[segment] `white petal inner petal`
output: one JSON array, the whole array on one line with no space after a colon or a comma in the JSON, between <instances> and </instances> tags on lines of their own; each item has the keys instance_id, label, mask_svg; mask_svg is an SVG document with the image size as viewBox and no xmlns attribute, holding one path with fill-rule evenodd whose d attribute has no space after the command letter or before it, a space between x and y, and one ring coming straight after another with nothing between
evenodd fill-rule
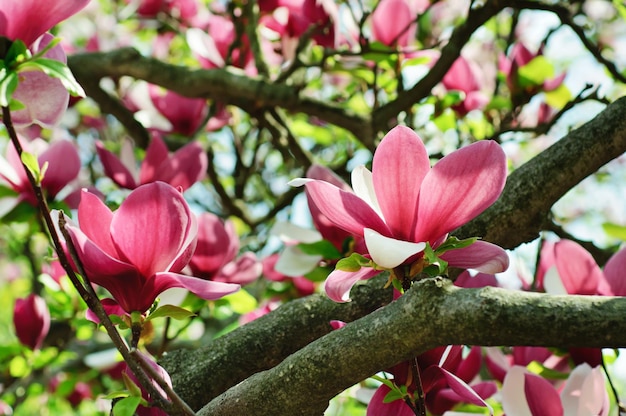
<instances>
[{"instance_id":1,"label":"white petal inner petal","mask_svg":"<svg viewBox=\"0 0 626 416\"><path fill-rule=\"evenodd\" d=\"M305 178L296 178L288 182L288 186L289 185L293 187L299 187L304 185L309 182L313 181L313 179Z\"/></svg>"},{"instance_id":2,"label":"white petal inner petal","mask_svg":"<svg viewBox=\"0 0 626 416\"><path fill-rule=\"evenodd\" d=\"M380 217L384 219L383 215L374 190L372 174L368 169L361 165L354 169L351 176L352 187L356 195L367 203Z\"/></svg>"},{"instance_id":3,"label":"white petal inner petal","mask_svg":"<svg viewBox=\"0 0 626 416\"><path fill-rule=\"evenodd\" d=\"M402 264L408 258L424 250L427 245L423 242L416 243L404 241L386 237L371 229L365 227L364 232L365 241L368 251L375 263L382 267L390 269Z\"/></svg>"},{"instance_id":4,"label":"white petal inner petal","mask_svg":"<svg viewBox=\"0 0 626 416\"><path fill-rule=\"evenodd\" d=\"M281 254L274 267L276 271L290 277L298 277L310 272L317 266L322 259L322 256L307 255L295 246L288 246Z\"/></svg>"},{"instance_id":5,"label":"white petal inner petal","mask_svg":"<svg viewBox=\"0 0 626 416\"><path fill-rule=\"evenodd\" d=\"M557 269L556 264L548 269L544 276L544 288L547 293L555 295L564 295L568 294L566 288L565 288Z\"/></svg>"}]
</instances>

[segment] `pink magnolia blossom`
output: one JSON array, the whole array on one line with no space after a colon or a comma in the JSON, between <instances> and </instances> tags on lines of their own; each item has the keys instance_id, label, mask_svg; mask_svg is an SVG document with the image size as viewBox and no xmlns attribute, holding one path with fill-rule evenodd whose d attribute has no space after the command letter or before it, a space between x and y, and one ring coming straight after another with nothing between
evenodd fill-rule
<instances>
[{"instance_id":1,"label":"pink magnolia blossom","mask_svg":"<svg viewBox=\"0 0 626 416\"><path fill-rule=\"evenodd\" d=\"M284 274L277 270L276 269L276 265L280 258L279 254L273 254L262 259L263 275L268 280L277 282L290 281L292 282L299 296L307 296L314 293L316 287L315 283L303 276L293 276Z\"/></svg>"},{"instance_id":2,"label":"pink magnolia blossom","mask_svg":"<svg viewBox=\"0 0 626 416\"><path fill-rule=\"evenodd\" d=\"M198 230L196 221L181 193L166 183L156 182L138 187L124 200L117 211L111 212L101 200L89 192L84 191L78 210L79 227L70 224L66 226L90 281L107 289L122 309L129 313L135 311L146 312L161 292L174 287L184 288L204 299L213 300L234 292L239 289L239 285L210 281L181 274L182 269L187 265L195 248Z\"/></svg>"},{"instance_id":3,"label":"pink magnolia blossom","mask_svg":"<svg viewBox=\"0 0 626 416\"><path fill-rule=\"evenodd\" d=\"M586 364L581 364L571 372L566 383L560 393L545 379L537 375L529 373L524 367L516 366L509 370L502 386L502 403L504 412L509 416L571 416L583 416L592 415L605 416L609 414L610 405L607 391L600 367L593 368Z\"/></svg>"},{"instance_id":4,"label":"pink magnolia blossom","mask_svg":"<svg viewBox=\"0 0 626 416\"><path fill-rule=\"evenodd\" d=\"M469 385L479 373L481 365L481 347L473 347L466 358L462 357L463 346L436 347L417 357L425 399L425 403L429 411L435 414L441 414L459 403L470 403L482 406L489 407L484 400L494 394L498 390L494 382L480 382ZM413 415L408 405L401 400L396 400L385 404L383 400L391 389L383 384L377 389L368 406L367 416L380 416ZM417 388L412 375L411 362L407 361L399 364L387 371L393 375L393 381L396 386L407 386L407 391L411 394L415 394Z\"/></svg>"},{"instance_id":5,"label":"pink magnolia blossom","mask_svg":"<svg viewBox=\"0 0 626 416\"><path fill-rule=\"evenodd\" d=\"M204 25L204 30L198 27L187 30L187 41L192 51L203 67L208 69L225 67L227 63L237 68L245 69L247 75L256 75L256 70L253 57L249 48L249 40L244 36L239 40L240 46L231 50L231 47L237 39L237 35L234 23L228 18L215 14L211 14Z\"/></svg>"},{"instance_id":6,"label":"pink magnolia blossom","mask_svg":"<svg viewBox=\"0 0 626 416\"><path fill-rule=\"evenodd\" d=\"M50 327L50 313L44 299L32 293L29 297L16 299L14 310L13 321L17 337L23 345L25 345L34 350L40 348L46 335L47 335Z\"/></svg>"},{"instance_id":7,"label":"pink magnolia blossom","mask_svg":"<svg viewBox=\"0 0 626 416\"><path fill-rule=\"evenodd\" d=\"M149 85L149 91L150 97L155 107L171 124L171 132L179 133L187 136L191 136L202 126L209 112L209 108L205 99L199 98L188 98L171 91L162 89L154 85Z\"/></svg>"},{"instance_id":8,"label":"pink magnolia blossom","mask_svg":"<svg viewBox=\"0 0 626 416\"><path fill-rule=\"evenodd\" d=\"M410 265L421 258L427 241L435 249L447 238L448 233L478 215L498 198L504 186L506 175L506 161L504 153L496 143L487 141L475 143L452 153L442 159L432 168L423 143L412 130L400 126L391 130L382 141L374 156L372 173L364 167L355 168L352 175L353 193L321 180L299 179L292 181L292 185L305 185L308 194L322 213L333 223L358 238L364 238L368 253L378 266L389 270L401 265ZM484 272L493 273L505 270L508 266L508 257L503 249L486 242L478 241L466 248L448 251L441 257L453 266L471 267ZM365 267L356 272L335 270L326 281L326 293L335 301L346 301L349 290L356 281L374 276L379 271ZM465 250L470 250L471 256L462 255Z\"/></svg>"},{"instance_id":9,"label":"pink magnolia blossom","mask_svg":"<svg viewBox=\"0 0 626 416\"><path fill-rule=\"evenodd\" d=\"M48 167L40 184L47 198L52 199L73 180L78 176L81 165L78 153L72 142L65 140L56 141L50 144L41 140L30 142L20 141L25 152L36 154L40 169L47 163ZM37 207L37 201L33 190L27 177L25 170L14 146L10 144L7 148L6 159L0 156L0 178L19 194L16 200L12 201L13 206L22 201Z\"/></svg>"},{"instance_id":10,"label":"pink magnolia blossom","mask_svg":"<svg viewBox=\"0 0 626 416\"><path fill-rule=\"evenodd\" d=\"M408 45L415 37L417 26L415 21L418 14L412 8L414 2L403 0L381 0L374 11L371 16L372 34L375 39L388 46L397 46L404 47Z\"/></svg>"},{"instance_id":11,"label":"pink magnolia blossom","mask_svg":"<svg viewBox=\"0 0 626 416\"><path fill-rule=\"evenodd\" d=\"M519 69L529 63L537 57L542 56L543 52L541 48L535 53L531 52L523 43L517 42L512 47L508 56L501 56L498 63L499 69L506 77L507 86L514 97L526 93L532 96L541 89L545 91L550 91L555 89L561 85L566 75L565 72L555 77L549 79L539 86L533 86L524 88L520 85L519 74Z\"/></svg>"},{"instance_id":12,"label":"pink magnolia blossom","mask_svg":"<svg viewBox=\"0 0 626 416\"><path fill-rule=\"evenodd\" d=\"M590 253L574 241L564 239L557 242L545 241L541 250L539 266L537 274L537 288L553 294L567 294L590 295L600 294L599 288L604 285L605 278L603 273Z\"/></svg>"},{"instance_id":13,"label":"pink magnolia blossom","mask_svg":"<svg viewBox=\"0 0 626 416\"><path fill-rule=\"evenodd\" d=\"M535 361L544 367L559 372L565 372L569 370L568 356L559 356L555 355L547 348L543 347L521 346L514 346L511 354L505 355L500 348L492 347L486 348L485 364L492 376L497 380L501 382L503 381L508 371L514 366L526 366Z\"/></svg>"},{"instance_id":14,"label":"pink magnolia blossom","mask_svg":"<svg viewBox=\"0 0 626 416\"><path fill-rule=\"evenodd\" d=\"M239 238L231 220L223 221L213 213L202 213L198 219L198 237L196 249L189 262L189 266L194 276L204 279L220 282L236 283L244 285L256 280L261 275L262 266L254 253L247 252L237 258L240 246Z\"/></svg>"},{"instance_id":15,"label":"pink magnolia blossom","mask_svg":"<svg viewBox=\"0 0 626 416\"><path fill-rule=\"evenodd\" d=\"M442 80L443 85L449 90L456 90L465 93L461 103L453 105L453 109L463 116L472 110L484 108L489 101L489 99L482 90L482 86L476 73L477 69L475 69L469 61L461 55L453 64Z\"/></svg>"},{"instance_id":16,"label":"pink magnolia blossom","mask_svg":"<svg viewBox=\"0 0 626 416\"><path fill-rule=\"evenodd\" d=\"M335 24L338 12L336 4L328 0L263 0L258 3L263 15L261 21L264 26L278 34L282 45L282 55L289 60L293 59L296 47L301 36L311 31L311 39L318 45L331 48L335 47Z\"/></svg>"},{"instance_id":17,"label":"pink magnolia blossom","mask_svg":"<svg viewBox=\"0 0 626 416\"><path fill-rule=\"evenodd\" d=\"M166 182L175 187L181 187L184 191L205 177L208 164L208 159L202 147L197 142L192 142L184 146L171 155L165 143L158 134L153 134L153 138L146 151L144 160L137 174L132 145L128 142L123 142L120 158L104 148L103 143L96 142L96 149L104 167L105 173L119 186L128 189L134 189L141 185L158 181Z\"/></svg>"}]
</instances>

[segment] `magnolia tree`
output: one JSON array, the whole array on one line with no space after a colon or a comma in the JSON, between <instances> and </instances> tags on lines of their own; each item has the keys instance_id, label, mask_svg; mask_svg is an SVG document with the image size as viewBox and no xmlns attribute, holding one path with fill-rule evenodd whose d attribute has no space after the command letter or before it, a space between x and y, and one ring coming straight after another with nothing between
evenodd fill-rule
<instances>
[{"instance_id":1,"label":"magnolia tree","mask_svg":"<svg viewBox=\"0 0 626 416\"><path fill-rule=\"evenodd\" d=\"M626 248L625 192L626 102L620 98L626 82L626 8L620 1L465 1L391 0L352 2L317 0L222 2L203 0L20 0L0 0L0 100L4 156L0 160L1 274L0 297L10 312L0 317L0 414L239 415L606 415L626 412L618 349L626 346Z\"/></svg>"}]
</instances>

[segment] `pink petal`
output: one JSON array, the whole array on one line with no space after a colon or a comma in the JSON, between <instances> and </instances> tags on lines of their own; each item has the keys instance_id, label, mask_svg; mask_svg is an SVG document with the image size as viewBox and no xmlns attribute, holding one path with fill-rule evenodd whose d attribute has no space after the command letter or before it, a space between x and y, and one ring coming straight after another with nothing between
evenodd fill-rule
<instances>
[{"instance_id":1,"label":"pink petal","mask_svg":"<svg viewBox=\"0 0 626 416\"><path fill-rule=\"evenodd\" d=\"M525 386L525 380L526 368L519 366L513 366L507 373L502 386L501 393L502 406L505 414L508 416L526 416L531 415L530 410L524 390ZM551 385L550 388L554 389Z\"/></svg>"},{"instance_id":2,"label":"pink petal","mask_svg":"<svg viewBox=\"0 0 626 416\"><path fill-rule=\"evenodd\" d=\"M173 131L185 135L193 135L203 122L204 122L209 110L206 100L201 98L191 98L185 97L171 91L165 91L154 85L149 85L149 91L150 97L157 110L166 117L173 127Z\"/></svg>"},{"instance_id":3,"label":"pink petal","mask_svg":"<svg viewBox=\"0 0 626 416\"><path fill-rule=\"evenodd\" d=\"M40 348L50 328L50 313L44 299L34 293L23 299L21 298L16 299L14 308L13 321L17 337L21 343L34 350Z\"/></svg>"},{"instance_id":4,"label":"pink petal","mask_svg":"<svg viewBox=\"0 0 626 416\"><path fill-rule=\"evenodd\" d=\"M145 184L156 181L158 176L161 174L160 169L162 165L168 160L169 152L165 143L158 133L154 133L151 141L146 151L145 158L141 165L139 180L140 184Z\"/></svg>"},{"instance_id":5,"label":"pink petal","mask_svg":"<svg viewBox=\"0 0 626 416\"><path fill-rule=\"evenodd\" d=\"M51 2L43 2L39 0L0 0L0 35L13 40L20 39L27 45L29 45L45 32L49 30L55 25L81 10L90 0L59 0Z\"/></svg>"},{"instance_id":6,"label":"pink petal","mask_svg":"<svg viewBox=\"0 0 626 416\"><path fill-rule=\"evenodd\" d=\"M344 191L329 183L317 180L312 180L305 184L308 195L323 215L324 215L334 224L355 236L363 237L363 228L370 228L384 235L390 235L389 230L383 221L367 203L352 193Z\"/></svg>"},{"instance_id":7,"label":"pink petal","mask_svg":"<svg viewBox=\"0 0 626 416\"><path fill-rule=\"evenodd\" d=\"M246 252L239 257L236 261L233 261L225 265L213 280L219 282L234 283L244 285L251 283L260 277L262 270L262 264L257 259L255 254L251 252Z\"/></svg>"},{"instance_id":8,"label":"pink petal","mask_svg":"<svg viewBox=\"0 0 626 416\"><path fill-rule=\"evenodd\" d=\"M307 200L315 228L319 231L323 238L331 242L337 248L341 251L344 241L350 236L347 232L333 224L325 215L323 215L312 199L307 190ZM312 165L307 171L306 178L316 179L328 182L345 191L350 192L352 191L349 185L333 172L329 169L319 165Z\"/></svg>"},{"instance_id":9,"label":"pink petal","mask_svg":"<svg viewBox=\"0 0 626 416\"><path fill-rule=\"evenodd\" d=\"M480 90L480 87L473 71L469 63L462 55L453 64L442 80L443 85L449 90L456 90L465 92L466 94L470 92Z\"/></svg>"},{"instance_id":10,"label":"pink petal","mask_svg":"<svg viewBox=\"0 0 626 416\"><path fill-rule=\"evenodd\" d=\"M624 270L626 270L626 248L622 248L609 259L604 268L604 276L614 296L626 296L626 278L624 278Z\"/></svg>"},{"instance_id":11,"label":"pink petal","mask_svg":"<svg viewBox=\"0 0 626 416\"><path fill-rule=\"evenodd\" d=\"M524 391L532 416L563 416L563 407L558 393L552 385L545 379L537 375L526 373L524 376Z\"/></svg>"},{"instance_id":12,"label":"pink petal","mask_svg":"<svg viewBox=\"0 0 626 416\"><path fill-rule=\"evenodd\" d=\"M435 414L443 414L448 415L447 411L453 408L456 404L465 402L465 399L452 389L448 388L446 388L436 391L434 397L427 397L427 402L429 405L429 410ZM472 390L482 398L486 399L494 395L498 389L495 382L491 381L481 382L473 384L470 386Z\"/></svg>"},{"instance_id":13,"label":"pink petal","mask_svg":"<svg viewBox=\"0 0 626 416\"><path fill-rule=\"evenodd\" d=\"M561 393L561 398L566 415L608 415L610 407L609 403L609 399L601 369L599 366L592 368L586 364L581 364L574 369L569 376Z\"/></svg>"},{"instance_id":14,"label":"pink petal","mask_svg":"<svg viewBox=\"0 0 626 416\"><path fill-rule=\"evenodd\" d=\"M349 294L350 290L355 283L360 280L365 280L373 277L382 271L363 267L358 272L348 272L336 269L332 272L330 274L326 280L324 286L325 291L329 298L336 302L345 302L350 301Z\"/></svg>"},{"instance_id":15,"label":"pink petal","mask_svg":"<svg viewBox=\"0 0 626 416\"><path fill-rule=\"evenodd\" d=\"M497 143L489 141L482 141L460 149L448 155L439 161L425 177L420 191L417 228L414 241L433 241L467 222L477 216L494 202L499 196L504 186L507 171L505 154Z\"/></svg>"},{"instance_id":16,"label":"pink petal","mask_svg":"<svg viewBox=\"0 0 626 416\"><path fill-rule=\"evenodd\" d=\"M388 46L392 46L397 45L402 46L406 46L415 35L416 26L413 22L415 17L406 1L402 0L381 0L371 16L372 22L372 31L375 39Z\"/></svg>"},{"instance_id":17,"label":"pink petal","mask_svg":"<svg viewBox=\"0 0 626 416\"><path fill-rule=\"evenodd\" d=\"M472 346L469 354L464 358L462 360L454 371L455 375L462 379L464 382L470 383L478 374L480 370L482 363L482 351L480 346Z\"/></svg>"},{"instance_id":18,"label":"pink petal","mask_svg":"<svg viewBox=\"0 0 626 416\"><path fill-rule=\"evenodd\" d=\"M509 263L509 258L507 252L500 247L490 243L482 241L477 241L465 248L450 250L439 257L448 262L450 266L461 268L472 269L491 274L503 272L508 269Z\"/></svg>"},{"instance_id":19,"label":"pink petal","mask_svg":"<svg viewBox=\"0 0 626 416\"><path fill-rule=\"evenodd\" d=\"M73 180L78 176L81 164L78 153L74 145L69 140L63 140L52 143L48 149L39 156L38 161L41 167L47 162L49 166L42 181L42 187L46 190L48 197L53 197Z\"/></svg>"},{"instance_id":20,"label":"pink petal","mask_svg":"<svg viewBox=\"0 0 626 416\"><path fill-rule=\"evenodd\" d=\"M214 300L235 292L240 289L240 285L228 283L210 281L180 274L167 272L157 273L147 280L141 294L141 298L152 298L153 302L159 294L168 289L177 287L186 289L203 299L208 300Z\"/></svg>"},{"instance_id":21,"label":"pink petal","mask_svg":"<svg viewBox=\"0 0 626 416\"><path fill-rule=\"evenodd\" d=\"M492 274L483 273L479 273L473 276L466 270L460 274L454 282L455 286L467 288L478 288L490 286L493 287L498 287L499 285L496 277Z\"/></svg>"},{"instance_id":22,"label":"pink petal","mask_svg":"<svg viewBox=\"0 0 626 416\"><path fill-rule=\"evenodd\" d=\"M197 182L201 180L206 176L206 172L208 165L208 158L203 148L195 141L184 146L178 150L170 157L165 161L162 162L154 176L154 180L159 180L168 183L176 188L180 187L185 191Z\"/></svg>"},{"instance_id":23,"label":"pink petal","mask_svg":"<svg viewBox=\"0 0 626 416\"><path fill-rule=\"evenodd\" d=\"M577 243L570 240L560 240L555 245L554 250L555 260L559 276L568 294L591 295L596 294L599 283L603 280L604 276L601 270L590 253Z\"/></svg>"},{"instance_id":24,"label":"pink petal","mask_svg":"<svg viewBox=\"0 0 626 416\"><path fill-rule=\"evenodd\" d=\"M78 210L78 220L80 225L80 229L86 236L89 239L103 251L113 257L117 257L117 251L111 238L110 229L111 222L113 218L113 214L110 210L97 196L83 189L81 194L81 198Z\"/></svg>"},{"instance_id":25,"label":"pink petal","mask_svg":"<svg viewBox=\"0 0 626 416\"><path fill-rule=\"evenodd\" d=\"M96 142L96 150L101 161L106 175L114 181L119 186L131 190L136 188L137 184L132 174L116 155L105 149L103 144L100 142Z\"/></svg>"},{"instance_id":26,"label":"pink petal","mask_svg":"<svg viewBox=\"0 0 626 416\"><path fill-rule=\"evenodd\" d=\"M386 135L376 150L373 161L373 168L372 172L374 188L386 223L395 238L407 241L427 241L416 239L413 234L417 222L421 220L420 214L417 210L420 187L424 178L430 170L429 158L423 143L418 135L412 130L403 126L397 126Z\"/></svg>"},{"instance_id":27,"label":"pink petal","mask_svg":"<svg viewBox=\"0 0 626 416\"><path fill-rule=\"evenodd\" d=\"M122 316L128 313L113 299L109 298L105 298L101 300L101 302L103 307L107 315L115 315ZM96 314L90 309L86 310L86 319L87 319L99 325L100 320Z\"/></svg>"},{"instance_id":28,"label":"pink petal","mask_svg":"<svg viewBox=\"0 0 626 416\"><path fill-rule=\"evenodd\" d=\"M239 240L235 232L233 224L230 221L224 222L218 217L211 213L202 213L198 219L198 227L197 244L196 249L189 263L194 275L202 278L209 279L213 278L224 265L234 259L239 248Z\"/></svg>"},{"instance_id":29,"label":"pink petal","mask_svg":"<svg viewBox=\"0 0 626 416\"><path fill-rule=\"evenodd\" d=\"M407 404L401 399L393 401L389 403L383 403L385 396L392 390L385 385L380 385L376 391L368 404L366 416L413 416L415 414Z\"/></svg>"},{"instance_id":30,"label":"pink petal","mask_svg":"<svg viewBox=\"0 0 626 416\"><path fill-rule=\"evenodd\" d=\"M136 266L142 275L146 277L151 276L156 272L167 271L178 257L182 254L187 247L183 245L188 236L189 230L193 222L189 208L182 196L176 189L162 182L156 182L140 186L131 193L114 214L111 224L111 237L122 259Z\"/></svg>"},{"instance_id":31,"label":"pink petal","mask_svg":"<svg viewBox=\"0 0 626 416\"><path fill-rule=\"evenodd\" d=\"M493 413L493 410L468 384L454 374L447 370L438 366L429 366L423 374L424 380L443 379L451 390L453 390L464 402L474 404L479 406L486 407ZM425 392L427 391L426 385L424 388Z\"/></svg>"},{"instance_id":32,"label":"pink petal","mask_svg":"<svg viewBox=\"0 0 626 416\"><path fill-rule=\"evenodd\" d=\"M543 242L540 253L540 259L538 269L536 275L536 286L538 290L544 290L544 281L545 275L550 268L555 265L555 242L547 240Z\"/></svg>"}]
</instances>

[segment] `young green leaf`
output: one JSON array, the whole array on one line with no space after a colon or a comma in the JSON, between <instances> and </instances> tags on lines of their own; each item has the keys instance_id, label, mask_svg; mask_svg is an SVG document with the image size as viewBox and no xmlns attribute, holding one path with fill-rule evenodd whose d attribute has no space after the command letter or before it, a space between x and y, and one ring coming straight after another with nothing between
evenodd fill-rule
<instances>
[{"instance_id":1,"label":"young green leaf","mask_svg":"<svg viewBox=\"0 0 626 416\"><path fill-rule=\"evenodd\" d=\"M26 152L22 152L21 157L22 162L27 168L33 176L38 184L40 184L43 178L37 158L31 153Z\"/></svg>"},{"instance_id":2,"label":"young green leaf","mask_svg":"<svg viewBox=\"0 0 626 416\"><path fill-rule=\"evenodd\" d=\"M326 240L321 240L316 242L310 243L300 243L296 246L304 253L310 255L318 255L325 259L330 260L339 259L342 255L336 248L333 244Z\"/></svg>"},{"instance_id":3,"label":"young green leaf","mask_svg":"<svg viewBox=\"0 0 626 416\"><path fill-rule=\"evenodd\" d=\"M6 68L0 68L0 106L4 107L8 107L11 102L11 97L18 85L18 75L17 73Z\"/></svg>"},{"instance_id":4,"label":"young green leaf","mask_svg":"<svg viewBox=\"0 0 626 416\"><path fill-rule=\"evenodd\" d=\"M117 401L113 407L113 416L133 416L135 413L142 399L141 396L130 396Z\"/></svg>"},{"instance_id":5,"label":"young green leaf","mask_svg":"<svg viewBox=\"0 0 626 416\"><path fill-rule=\"evenodd\" d=\"M162 317L170 317L177 320L181 320L186 319L190 317L195 316L195 314L183 308L177 306L171 305L163 305L158 308L147 317L146 320L151 320L155 318Z\"/></svg>"},{"instance_id":6,"label":"young green leaf","mask_svg":"<svg viewBox=\"0 0 626 416\"><path fill-rule=\"evenodd\" d=\"M59 79L71 95L84 97L85 95L84 91L78 83L65 63L56 60L45 58L39 58L27 61L19 65L18 70L20 71L39 70L51 77Z\"/></svg>"}]
</instances>

